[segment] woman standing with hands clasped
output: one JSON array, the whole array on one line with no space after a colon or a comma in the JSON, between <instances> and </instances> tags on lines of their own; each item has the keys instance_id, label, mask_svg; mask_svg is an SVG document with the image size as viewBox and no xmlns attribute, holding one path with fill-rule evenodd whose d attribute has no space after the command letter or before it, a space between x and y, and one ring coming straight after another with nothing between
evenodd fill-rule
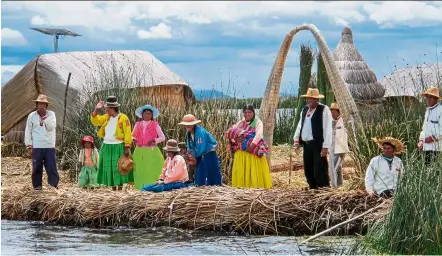
<instances>
[{"instance_id":1,"label":"woman standing with hands clasped","mask_svg":"<svg viewBox=\"0 0 442 256\"><path fill-rule=\"evenodd\" d=\"M155 183L158 177L162 172L164 160L163 156L157 145L165 140L164 134L159 124L155 120L159 115L159 111L150 105L146 105L138 108L135 112L136 116L141 119L135 124L132 135L137 147L135 149L133 157L134 159L134 180L135 188L139 190L145 185L149 185Z\"/></svg>"}]
</instances>

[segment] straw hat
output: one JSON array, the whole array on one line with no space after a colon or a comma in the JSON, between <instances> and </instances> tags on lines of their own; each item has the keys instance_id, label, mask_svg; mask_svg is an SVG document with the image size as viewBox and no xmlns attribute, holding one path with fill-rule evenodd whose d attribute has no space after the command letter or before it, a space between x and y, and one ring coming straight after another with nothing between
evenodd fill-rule
<instances>
[{"instance_id":1,"label":"straw hat","mask_svg":"<svg viewBox=\"0 0 442 256\"><path fill-rule=\"evenodd\" d=\"M378 145L382 150L382 145L385 143L389 143L393 145L395 148L395 154L399 154L403 152L404 152L405 148L404 143L399 140L392 137L386 137L382 139L372 138L373 141L378 144Z\"/></svg>"},{"instance_id":2,"label":"straw hat","mask_svg":"<svg viewBox=\"0 0 442 256\"><path fill-rule=\"evenodd\" d=\"M166 147L162 148L167 152L179 152L180 150L178 146L178 142L175 140L171 139L167 141L166 146Z\"/></svg>"},{"instance_id":3,"label":"straw hat","mask_svg":"<svg viewBox=\"0 0 442 256\"><path fill-rule=\"evenodd\" d=\"M140 118L142 118L142 115L145 110L151 110L153 114L153 118L155 119L158 118L159 114L159 110L156 108L150 105L145 105L140 107L135 110L135 115Z\"/></svg>"},{"instance_id":4,"label":"straw hat","mask_svg":"<svg viewBox=\"0 0 442 256\"><path fill-rule=\"evenodd\" d=\"M104 107L117 107L121 106L118 102L116 96L109 96L107 99L105 104Z\"/></svg>"},{"instance_id":5,"label":"straw hat","mask_svg":"<svg viewBox=\"0 0 442 256\"><path fill-rule=\"evenodd\" d=\"M122 175L126 175L132 170L133 166L133 161L132 157L126 157L123 155L118 161L118 172Z\"/></svg>"},{"instance_id":6,"label":"straw hat","mask_svg":"<svg viewBox=\"0 0 442 256\"><path fill-rule=\"evenodd\" d=\"M425 96L432 96L438 98L436 99L441 99L440 95L439 94L439 90L440 89L433 87L429 88L429 89L420 95Z\"/></svg>"},{"instance_id":7,"label":"straw hat","mask_svg":"<svg viewBox=\"0 0 442 256\"><path fill-rule=\"evenodd\" d=\"M89 142L91 143L93 147L95 147L94 142L94 138L91 136L84 136L84 137L80 139L80 143L83 147L85 142Z\"/></svg>"},{"instance_id":8,"label":"straw hat","mask_svg":"<svg viewBox=\"0 0 442 256\"><path fill-rule=\"evenodd\" d=\"M43 94L40 94L35 101L34 99L33 102L38 102L45 103L49 104L48 98L49 97Z\"/></svg>"},{"instance_id":9,"label":"straw hat","mask_svg":"<svg viewBox=\"0 0 442 256\"><path fill-rule=\"evenodd\" d=\"M197 120L194 115L190 114L188 114L184 116L182 120L184 120L178 124L180 125L193 125L197 124L201 122L201 120Z\"/></svg>"},{"instance_id":10,"label":"straw hat","mask_svg":"<svg viewBox=\"0 0 442 256\"><path fill-rule=\"evenodd\" d=\"M308 88L307 93L305 95L301 95L300 97L305 98L311 98L320 99L324 98L324 95L320 94L318 89L316 88Z\"/></svg>"},{"instance_id":11,"label":"straw hat","mask_svg":"<svg viewBox=\"0 0 442 256\"><path fill-rule=\"evenodd\" d=\"M336 103L332 103L330 107L330 110L340 110L339 105Z\"/></svg>"}]
</instances>

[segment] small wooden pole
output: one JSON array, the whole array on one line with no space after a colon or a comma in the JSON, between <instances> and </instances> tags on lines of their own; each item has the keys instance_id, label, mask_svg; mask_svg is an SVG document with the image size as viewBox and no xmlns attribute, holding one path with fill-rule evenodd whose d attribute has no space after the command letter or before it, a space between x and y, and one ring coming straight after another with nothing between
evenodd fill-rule
<instances>
[{"instance_id":1,"label":"small wooden pole","mask_svg":"<svg viewBox=\"0 0 442 256\"><path fill-rule=\"evenodd\" d=\"M292 170L293 169L292 164L292 154L293 148L294 147L290 146L290 150L289 152L290 156L289 165L290 170L289 171L289 185L291 184Z\"/></svg>"},{"instance_id":2,"label":"small wooden pole","mask_svg":"<svg viewBox=\"0 0 442 256\"><path fill-rule=\"evenodd\" d=\"M62 166L64 163L64 156L65 158L64 151L64 135L65 123L66 113L67 99L68 89L70 81L71 76L71 72L70 71L68 75L67 82L65 91L64 104L64 112L62 124L62 130L61 147L61 151L63 155L62 158Z\"/></svg>"}]
</instances>

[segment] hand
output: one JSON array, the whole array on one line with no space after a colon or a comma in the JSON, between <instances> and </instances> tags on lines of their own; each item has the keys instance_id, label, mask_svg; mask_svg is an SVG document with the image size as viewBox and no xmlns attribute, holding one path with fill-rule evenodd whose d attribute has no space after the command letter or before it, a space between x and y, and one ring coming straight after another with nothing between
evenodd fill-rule
<instances>
[{"instance_id":1,"label":"hand","mask_svg":"<svg viewBox=\"0 0 442 256\"><path fill-rule=\"evenodd\" d=\"M32 159L32 151L33 151L32 147L28 147L28 150L29 158Z\"/></svg>"},{"instance_id":2,"label":"hand","mask_svg":"<svg viewBox=\"0 0 442 256\"><path fill-rule=\"evenodd\" d=\"M129 157L129 148L126 147L124 150L124 155L125 157Z\"/></svg>"},{"instance_id":3,"label":"hand","mask_svg":"<svg viewBox=\"0 0 442 256\"><path fill-rule=\"evenodd\" d=\"M321 157L326 157L328 153L328 149L326 148L322 148L321 153L320 152Z\"/></svg>"},{"instance_id":4,"label":"hand","mask_svg":"<svg viewBox=\"0 0 442 256\"><path fill-rule=\"evenodd\" d=\"M417 145L419 151L422 151L424 142L423 142L421 139Z\"/></svg>"},{"instance_id":5,"label":"hand","mask_svg":"<svg viewBox=\"0 0 442 256\"><path fill-rule=\"evenodd\" d=\"M104 104L105 104L104 101L99 101L95 107L95 111L97 111L103 108Z\"/></svg>"},{"instance_id":6,"label":"hand","mask_svg":"<svg viewBox=\"0 0 442 256\"><path fill-rule=\"evenodd\" d=\"M251 153L253 153L254 148L255 150L256 145L253 143L252 143L247 147L246 152Z\"/></svg>"}]
</instances>

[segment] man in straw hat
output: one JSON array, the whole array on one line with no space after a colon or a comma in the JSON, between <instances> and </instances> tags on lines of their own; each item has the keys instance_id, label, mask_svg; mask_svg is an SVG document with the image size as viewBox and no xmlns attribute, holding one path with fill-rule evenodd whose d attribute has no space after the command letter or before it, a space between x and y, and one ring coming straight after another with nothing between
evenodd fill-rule
<instances>
[{"instance_id":1,"label":"man in straw hat","mask_svg":"<svg viewBox=\"0 0 442 256\"><path fill-rule=\"evenodd\" d=\"M345 153L349 153L348 141L348 137L340 111L339 105L336 103L332 103L330 107L331 112L333 119L333 135L332 146L330 150L330 169L331 183L332 187L338 187L343 184L342 165L344 159Z\"/></svg>"},{"instance_id":2,"label":"man in straw hat","mask_svg":"<svg viewBox=\"0 0 442 256\"><path fill-rule=\"evenodd\" d=\"M381 197L392 197L397 185L398 179L401 177L399 176L404 170L403 164L400 158L394 155L404 152L404 144L399 140L391 137L387 137L383 139L378 139L374 138L373 141L382 149L383 153L380 155L375 157L371 160L366 172L365 183L366 191L370 194L375 194Z\"/></svg>"},{"instance_id":3,"label":"man in straw hat","mask_svg":"<svg viewBox=\"0 0 442 256\"><path fill-rule=\"evenodd\" d=\"M117 187L121 190L123 184L132 183L134 182L133 170L126 175L121 175L118 171L118 161L122 156L129 157L132 140L131 125L128 117L124 114L119 112L120 105L115 96L109 96L105 102L99 101L91 115L91 122L93 126L100 127L97 136L104 139L100 150L97 181L100 184L113 187L114 191ZM104 107L106 108L106 115L98 115L98 111Z\"/></svg>"},{"instance_id":4,"label":"man in straw hat","mask_svg":"<svg viewBox=\"0 0 442 256\"><path fill-rule=\"evenodd\" d=\"M325 105L319 103L319 99L323 98L324 96L320 94L318 89L314 88L309 88L306 94L301 96L301 98L306 98L307 104L300 113L301 119L297 127L294 137L294 145L297 151L301 147L303 147L303 152L304 172L310 189L315 189L329 186L328 168L327 155L332 143L332 116L329 108Z\"/></svg>"},{"instance_id":5,"label":"man in straw hat","mask_svg":"<svg viewBox=\"0 0 442 256\"><path fill-rule=\"evenodd\" d=\"M418 145L418 149L422 151L423 150L425 154L425 161L427 165L433 162L438 154L442 151L442 105L437 101L441 100L439 93L439 89L434 87L433 87L421 94L426 98L427 105L428 107L426 111L422 131L421 131Z\"/></svg>"},{"instance_id":6,"label":"man in straw hat","mask_svg":"<svg viewBox=\"0 0 442 256\"><path fill-rule=\"evenodd\" d=\"M33 161L32 170L32 182L34 189L38 190L42 189L42 183L43 167L44 165L48 178L48 184L53 187L57 188L59 181L59 175L57 170L55 149L56 135L56 117L54 112L47 110L49 103L47 95L40 94L36 100L32 100L35 102L37 110L29 114L27 120L25 131L25 145L27 146L30 156Z\"/></svg>"}]
</instances>

